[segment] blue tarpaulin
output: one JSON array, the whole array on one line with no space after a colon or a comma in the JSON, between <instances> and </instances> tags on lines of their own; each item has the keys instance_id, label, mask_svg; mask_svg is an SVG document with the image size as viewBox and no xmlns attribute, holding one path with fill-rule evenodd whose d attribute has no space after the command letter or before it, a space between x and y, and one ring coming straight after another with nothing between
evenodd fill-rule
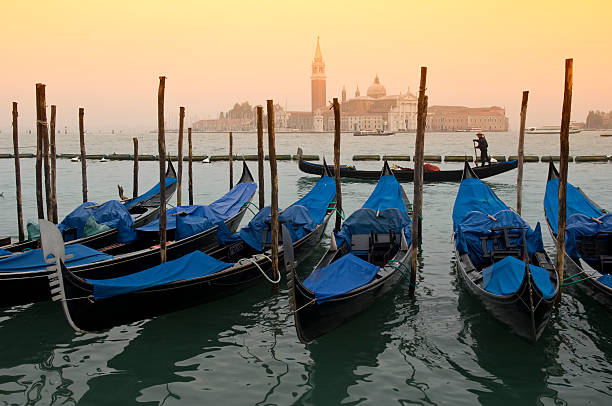
<instances>
[{"instance_id":1,"label":"blue tarpaulin","mask_svg":"<svg viewBox=\"0 0 612 406\"><path fill-rule=\"evenodd\" d=\"M488 214L496 213L502 210L508 210L507 205L500 200L487 185L477 178L467 178L462 180L457 195L454 205L452 217L454 230L456 231L458 226L467 214L472 211L479 211Z\"/></svg>"},{"instance_id":2,"label":"blue tarpaulin","mask_svg":"<svg viewBox=\"0 0 612 406\"><path fill-rule=\"evenodd\" d=\"M140 272L116 278L101 280L86 280L94 286L94 299L98 300L166 284L177 281L198 278L218 272L229 267L233 266L233 263L226 263L215 259L199 251L195 251L178 259L164 263Z\"/></svg>"},{"instance_id":3,"label":"blue tarpaulin","mask_svg":"<svg viewBox=\"0 0 612 406\"><path fill-rule=\"evenodd\" d=\"M581 257L576 246L576 242L583 237L590 236L595 236L599 233L612 233L612 213L603 215L597 218L593 217L593 218L580 213L577 213L570 216L567 221L566 230L566 250L568 255L573 258L577 258Z\"/></svg>"},{"instance_id":4,"label":"blue tarpaulin","mask_svg":"<svg viewBox=\"0 0 612 406\"><path fill-rule=\"evenodd\" d=\"M496 295L505 296L515 293L520 287L525 275L526 263L514 257L509 256L488 267L483 269L483 288L489 292ZM545 299L549 299L555 296L555 289L546 270L540 267L530 264L529 268L535 285Z\"/></svg>"},{"instance_id":5,"label":"blue tarpaulin","mask_svg":"<svg viewBox=\"0 0 612 406\"><path fill-rule=\"evenodd\" d=\"M111 200L99 206L93 202L85 202L79 206L64 218L58 227L62 232L69 229L76 229L76 239L84 237L83 230L87 221L91 216L99 224L103 224L118 230L118 242L129 242L136 238L136 232L132 229L133 219L131 215L123 204L116 200ZM91 206L98 206L87 209Z\"/></svg>"},{"instance_id":6,"label":"blue tarpaulin","mask_svg":"<svg viewBox=\"0 0 612 406\"><path fill-rule=\"evenodd\" d=\"M211 228L216 224L227 220L237 214L245 203L251 199L257 187L255 183L249 182L244 182L238 184L225 195L209 205L192 205L175 207L167 210L167 230L177 229L175 237L178 240L193 235ZM157 219L144 226L137 229L138 231L149 232L159 232L159 220Z\"/></svg>"},{"instance_id":7,"label":"blue tarpaulin","mask_svg":"<svg viewBox=\"0 0 612 406\"><path fill-rule=\"evenodd\" d=\"M601 276L597 279L600 283L601 283L611 288L612 288L612 274L605 274Z\"/></svg>"},{"instance_id":8,"label":"blue tarpaulin","mask_svg":"<svg viewBox=\"0 0 612 406\"><path fill-rule=\"evenodd\" d=\"M390 208L394 208L406 213L407 213L404 202L402 198L403 192L401 185L397 180L394 175L383 175L378 181L377 185L368 199L362 207L372 209L375 211L381 211Z\"/></svg>"},{"instance_id":9,"label":"blue tarpaulin","mask_svg":"<svg viewBox=\"0 0 612 406\"><path fill-rule=\"evenodd\" d=\"M336 240L339 247L345 240L350 247L351 241L351 236L358 234L370 234L370 232L388 234L390 229L399 235L403 230L407 241L410 245L411 237L411 219L407 213L404 201L402 197L403 193L401 185L393 175L384 175L379 180L374 190L364 205L345 220L340 231L335 233Z\"/></svg>"},{"instance_id":10,"label":"blue tarpaulin","mask_svg":"<svg viewBox=\"0 0 612 406\"><path fill-rule=\"evenodd\" d=\"M31 250L9 257L0 260L0 273L11 272L26 272L42 270L46 268L50 265L45 262L43 258L43 253L41 249ZM87 247L80 244L67 244L65 247L66 255L74 255L74 257L66 260L65 265L69 267L107 260L114 257L104 253Z\"/></svg>"},{"instance_id":11,"label":"blue tarpaulin","mask_svg":"<svg viewBox=\"0 0 612 406\"><path fill-rule=\"evenodd\" d=\"M534 231L529 226L516 212L507 209L495 213L491 213L492 219L488 214L477 211L471 211L466 215L456 229L456 246L459 253L463 254L467 253L474 264L479 265L488 262L488 259L483 259L484 254L483 250L481 237L498 235L502 235L503 231L497 231L493 232L491 228L505 227L509 226L521 228L517 229L510 229L509 233L518 236L508 239L512 245L521 246L523 242L522 227L527 227L526 232L526 240L529 254L533 255L536 251L544 251L540 223L538 223ZM493 250L493 240L487 240L487 251Z\"/></svg>"},{"instance_id":12,"label":"blue tarpaulin","mask_svg":"<svg viewBox=\"0 0 612 406\"><path fill-rule=\"evenodd\" d=\"M124 204L128 210L135 206L142 202L145 202L160 192L160 183L158 183L148 191L145 193L124 203ZM177 182L177 179L173 177L165 177L165 187L168 188Z\"/></svg>"},{"instance_id":13,"label":"blue tarpaulin","mask_svg":"<svg viewBox=\"0 0 612 406\"><path fill-rule=\"evenodd\" d=\"M335 197L335 183L333 178L325 176L321 178L308 194L281 212L279 216L280 223L287 225L294 242L301 238L321 224L324 219L327 209ZM271 210L271 206L266 206L258 212L252 220L235 235L231 235L225 226L219 224L217 235L220 242L224 244L241 239L257 251L263 251L264 234L269 234L269 226Z\"/></svg>"},{"instance_id":14,"label":"blue tarpaulin","mask_svg":"<svg viewBox=\"0 0 612 406\"><path fill-rule=\"evenodd\" d=\"M322 303L330 299L360 287L372 281L380 268L349 253L325 267L316 270L303 282L304 286L314 292L317 303Z\"/></svg>"},{"instance_id":15,"label":"blue tarpaulin","mask_svg":"<svg viewBox=\"0 0 612 406\"><path fill-rule=\"evenodd\" d=\"M13 253L9 251L5 250L1 248L0 249L0 256L12 255Z\"/></svg>"},{"instance_id":16,"label":"blue tarpaulin","mask_svg":"<svg viewBox=\"0 0 612 406\"><path fill-rule=\"evenodd\" d=\"M566 205L567 219L573 215L579 213L589 217L599 218L604 213L600 210L590 201L584 196L580 190L569 183L567 183ZM559 204L558 195L559 181L557 177L547 182L544 202L545 214L553 232L556 236L558 229L558 208Z\"/></svg>"}]
</instances>

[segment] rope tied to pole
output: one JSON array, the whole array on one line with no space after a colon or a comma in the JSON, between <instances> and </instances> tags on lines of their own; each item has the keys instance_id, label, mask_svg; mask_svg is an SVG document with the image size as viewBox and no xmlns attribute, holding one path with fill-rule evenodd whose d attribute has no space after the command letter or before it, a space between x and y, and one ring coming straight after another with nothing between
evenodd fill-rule
<instances>
[{"instance_id":1,"label":"rope tied to pole","mask_svg":"<svg viewBox=\"0 0 612 406\"><path fill-rule=\"evenodd\" d=\"M333 207L329 207L326 209L331 210L332 210L336 212L341 216L342 220L345 220L345 217L344 210L340 211L337 208Z\"/></svg>"},{"instance_id":2,"label":"rope tied to pole","mask_svg":"<svg viewBox=\"0 0 612 406\"><path fill-rule=\"evenodd\" d=\"M259 254L261 255L254 257L256 258L244 258L238 261L238 265L243 265L247 263L251 263L255 265L256 267L269 282L273 284L277 284L280 282L281 278L281 274L279 271L277 280L275 281L269 278L265 272L259 265L257 262L257 259L264 258L268 259L272 264L272 259L268 256L264 254Z\"/></svg>"},{"instance_id":3,"label":"rope tied to pole","mask_svg":"<svg viewBox=\"0 0 612 406\"><path fill-rule=\"evenodd\" d=\"M387 265L392 267L400 272L400 273L407 281L409 285L411 285L410 278L408 275L406 275L402 269L402 266L407 272L411 272L411 270L404 262L397 260L392 259L390 260L389 260ZM415 289L416 287L416 281L414 285ZM399 265L394 265L397 264Z\"/></svg>"}]
</instances>

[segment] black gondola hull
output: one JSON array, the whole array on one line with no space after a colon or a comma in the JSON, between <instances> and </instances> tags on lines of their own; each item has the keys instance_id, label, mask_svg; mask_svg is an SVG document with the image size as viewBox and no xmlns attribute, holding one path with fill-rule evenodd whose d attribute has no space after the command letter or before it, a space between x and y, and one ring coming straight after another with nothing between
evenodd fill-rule
<instances>
[{"instance_id":1,"label":"black gondola hull","mask_svg":"<svg viewBox=\"0 0 612 406\"><path fill-rule=\"evenodd\" d=\"M315 298L313 293L304 286L294 271L293 278L294 288L289 290L295 301L295 309L294 318L298 337L302 343L308 343L340 326L372 306L383 296L392 290L403 277L399 271L395 271L356 290L319 304L314 302ZM394 260L407 262L410 250L405 251L399 251Z\"/></svg>"},{"instance_id":2,"label":"black gondola hull","mask_svg":"<svg viewBox=\"0 0 612 406\"><path fill-rule=\"evenodd\" d=\"M100 331L111 327L168 313L219 299L239 292L264 279L260 270L251 262L239 267L231 268L200 278L172 283L157 287L100 300L91 300L91 285L84 282L65 269L62 274L66 299L64 306L69 321L75 328L85 331ZM313 248L319 243L331 214L327 214L323 223L310 233L294 243L295 258L298 261L311 254ZM257 262L264 272L271 278L271 263L266 258ZM281 245L279 252L279 264L283 263L283 250Z\"/></svg>"},{"instance_id":3,"label":"black gondola hull","mask_svg":"<svg viewBox=\"0 0 612 406\"><path fill-rule=\"evenodd\" d=\"M0 273L0 307L11 306L50 300L51 296L48 283L48 276L51 271L45 270L31 272L15 273ZM80 277L94 279L105 279L117 277L136 272L152 267L160 263L160 249L149 249L120 256L110 260L73 267L69 269ZM187 238L167 246L167 256L168 260L176 259L195 250L206 251L216 248L219 244L216 234L217 226L202 233ZM243 207L236 215L225 222L231 233L236 231L247 209Z\"/></svg>"},{"instance_id":4,"label":"black gondola hull","mask_svg":"<svg viewBox=\"0 0 612 406\"><path fill-rule=\"evenodd\" d=\"M473 170L480 179L491 177L511 170L517 167L517 161L511 161L507 162L502 162L482 167L474 167ZM459 170L424 171L424 181L429 182L454 182L462 180L463 169ZM348 179L373 180L378 180L381 172L377 170L359 170L352 168L341 166L340 173L340 177ZM303 172L315 175L321 175L324 165L311 163L300 158L298 165L300 170ZM405 182L409 182L413 181L414 171L408 170L394 170L393 173L399 181ZM333 172L335 167L328 165L329 170Z\"/></svg>"}]
</instances>

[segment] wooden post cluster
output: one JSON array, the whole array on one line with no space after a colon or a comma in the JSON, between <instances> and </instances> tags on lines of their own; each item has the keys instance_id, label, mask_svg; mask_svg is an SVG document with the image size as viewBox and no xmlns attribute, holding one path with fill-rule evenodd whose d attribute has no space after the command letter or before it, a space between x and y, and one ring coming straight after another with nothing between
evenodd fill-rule
<instances>
[{"instance_id":1,"label":"wooden post cluster","mask_svg":"<svg viewBox=\"0 0 612 406\"><path fill-rule=\"evenodd\" d=\"M276 281L279 275L278 258L278 236L279 232L278 213L278 180L276 155L275 146L274 109L273 100L267 100L267 113L268 135L268 143L269 157L271 176L271 240L272 278Z\"/></svg>"},{"instance_id":2,"label":"wooden post cluster","mask_svg":"<svg viewBox=\"0 0 612 406\"><path fill-rule=\"evenodd\" d=\"M25 236L23 220L23 213L22 196L20 166L19 151L18 128L18 106L17 102L12 102L12 121L13 143L15 166L16 197L17 203L17 211L18 233L20 242L25 240Z\"/></svg>"},{"instance_id":3,"label":"wooden post cluster","mask_svg":"<svg viewBox=\"0 0 612 406\"><path fill-rule=\"evenodd\" d=\"M58 223L57 194L57 176L56 157L57 153L56 148L56 105L51 105L50 132L50 140L49 144L50 148L50 163L51 185L51 201L52 217L51 221L56 224Z\"/></svg>"},{"instance_id":4,"label":"wooden post cluster","mask_svg":"<svg viewBox=\"0 0 612 406\"><path fill-rule=\"evenodd\" d=\"M520 114L520 125L518 147L518 168L517 179L517 213L521 216L522 206L522 186L523 174L524 152L524 136L525 132L526 116L528 100L529 91L524 91L522 97L521 109Z\"/></svg>"},{"instance_id":5,"label":"wooden post cluster","mask_svg":"<svg viewBox=\"0 0 612 406\"><path fill-rule=\"evenodd\" d=\"M84 108L79 108L79 134L81 158L82 185L82 198L83 202L87 202L88 200L87 176L86 155L85 145L84 126Z\"/></svg>"},{"instance_id":6,"label":"wooden post cluster","mask_svg":"<svg viewBox=\"0 0 612 406\"><path fill-rule=\"evenodd\" d=\"M557 305L560 304L564 274L565 252L566 209L566 200L568 169L569 145L569 134L573 81L573 59L566 59L565 64L565 71L564 92L560 136L560 160L558 197L559 203L559 209L556 264L560 286L557 299Z\"/></svg>"},{"instance_id":7,"label":"wooden post cluster","mask_svg":"<svg viewBox=\"0 0 612 406\"><path fill-rule=\"evenodd\" d=\"M37 121L36 126L37 132L36 157L35 178L36 186L37 214L39 219L45 219L43 195L42 193L43 185L42 165L43 159L43 141L44 137L43 132L46 127L45 91L45 85L41 83L36 83L36 112Z\"/></svg>"},{"instance_id":8,"label":"wooden post cluster","mask_svg":"<svg viewBox=\"0 0 612 406\"><path fill-rule=\"evenodd\" d=\"M265 201L264 186L265 182L264 175L264 155L263 114L263 106L257 106L257 140L258 162L258 178L259 200L259 210L263 209L265 205Z\"/></svg>"},{"instance_id":9,"label":"wooden post cluster","mask_svg":"<svg viewBox=\"0 0 612 406\"><path fill-rule=\"evenodd\" d=\"M342 198L340 172L340 155L341 133L341 129L340 106L337 98L333 98L332 106L334 114L334 172L336 188L336 207L335 230L339 231L341 227L342 217L341 219L342 207Z\"/></svg>"},{"instance_id":10,"label":"wooden post cluster","mask_svg":"<svg viewBox=\"0 0 612 406\"><path fill-rule=\"evenodd\" d=\"M180 106L179 111L179 122L178 145L178 163L177 186L177 206L182 206L182 190L183 156L183 136L184 128L185 108Z\"/></svg>"},{"instance_id":11,"label":"wooden post cluster","mask_svg":"<svg viewBox=\"0 0 612 406\"><path fill-rule=\"evenodd\" d=\"M160 191L159 234L160 232L160 254L162 263L166 262L166 206L165 165L166 153L165 136L164 113L165 76L159 76L158 103L158 141L159 163Z\"/></svg>"},{"instance_id":12,"label":"wooden post cluster","mask_svg":"<svg viewBox=\"0 0 612 406\"><path fill-rule=\"evenodd\" d=\"M188 161L188 187L189 201L189 205L193 205L193 164L192 160L193 156L192 143L192 129L190 126L188 129L188 156L189 154Z\"/></svg>"},{"instance_id":13,"label":"wooden post cluster","mask_svg":"<svg viewBox=\"0 0 612 406\"><path fill-rule=\"evenodd\" d=\"M233 139L233 135L231 131L229 133L229 185L230 191L233 187Z\"/></svg>"},{"instance_id":14,"label":"wooden post cluster","mask_svg":"<svg viewBox=\"0 0 612 406\"><path fill-rule=\"evenodd\" d=\"M424 155L424 139L426 122L428 98L425 94L426 88L427 67L421 67L421 72L418 101L417 126L415 144L414 173L414 187L413 208L411 234L411 272L409 293L412 297L414 294L416 282L417 262L418 248L421 244L423 191Z\"/></svg>"},{"instance_id":15,"label":"wooden post cluster","mask_svg":"<svg viewBox=\"0 0 612 406\"><path fill-rule=\"evenodd\" d=\"M133 139L133 190L132 197L135 198L138 196L138 191L139 169L139 157L138 144L138 140L135 136Z\"/></svg>"}]
</instances>

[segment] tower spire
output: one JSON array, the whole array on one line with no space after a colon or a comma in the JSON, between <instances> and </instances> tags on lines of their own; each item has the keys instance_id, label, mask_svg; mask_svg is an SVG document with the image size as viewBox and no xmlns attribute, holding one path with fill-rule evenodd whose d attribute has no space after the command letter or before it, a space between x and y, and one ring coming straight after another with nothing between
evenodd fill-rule
<instances>
[{"instance_id":1,"label":"tower spire","mask_svg":"<svg viewBox=\"0 0 612 406\"><path fill-rule=\"evenodd\" d=\"M315 53L314 60L316 62L323 62L323 60L319 42L319 36L317 36L317 40Z\"/></svg>"},{"instance_id":2,"label":"tower spire","mask_svg":"<svg viewBox=\"0 0 612 406\"><path fill-rule=\"evenodd\" d=\"M326 107L326 85L325 64L323 61L322 53L320 48L319 37L317 37L317 40L314 58L312 65L311 86L311 97L312 95L311 105L313 113L318 110Z\"/></svg>"}]
</instances>

